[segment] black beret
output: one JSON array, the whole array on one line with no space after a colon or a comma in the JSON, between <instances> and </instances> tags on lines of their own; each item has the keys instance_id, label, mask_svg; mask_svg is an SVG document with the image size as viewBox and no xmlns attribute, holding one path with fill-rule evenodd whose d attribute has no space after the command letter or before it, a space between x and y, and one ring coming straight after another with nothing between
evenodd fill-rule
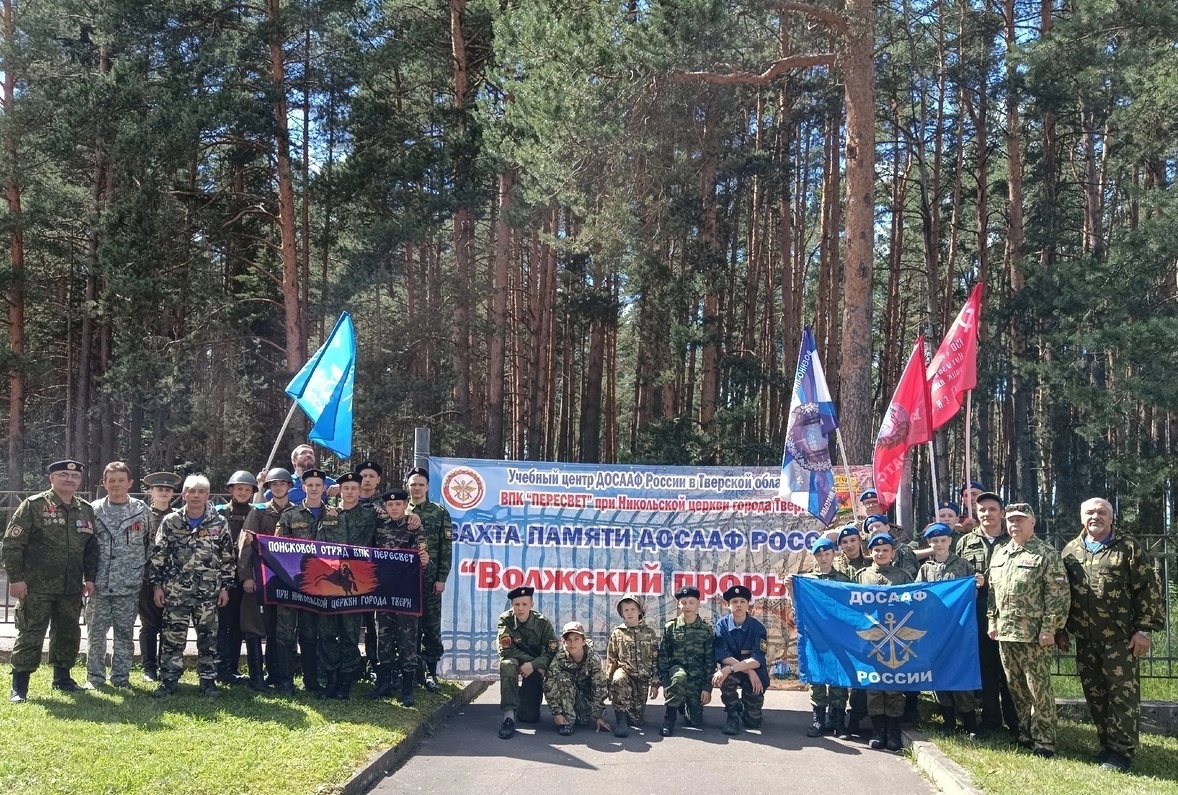
<instances>
[{"instance_id":1,"label":"black beret","mask_svg":"<svg viewBox=\"0 0 1178 795\"><path fill-rule=\"evenodd\" d=\"M976 498L975 502L979 503L984 500L991 500L997 502L1000 507L1005 507L1005 503L1002 497L997 493L990 491L985 491Z\"/></svg>"},{"instance_id":2,"label":"black beret","mask_svg":"<svg viewBox=\"0 0 1178 795\"><path fill-rule=\"evenodd\" d=\"M301 481L304 482L309 478L317 478L326 482L328 476L326 472L316 469L307 469L301 475Z\"/></svg>"},{"instance_id":3,"label":"black beret","mask_svg":"<svg viewBox=\"0 0 1178 795\"><path fill-rule=\"evenodd\" d=\"M429 474L428 469L421 467L413 467L407 474L406 479L415 475L418 475L424 478L428 483L429 479Z\"/></svg>"},{"instance_id":4,"label":"black beret","mask_svg":"<svg viewBox=\"0 0 1178 795\"><path fill-rule=\"evenodd\" d=\"M752 595L750 589L742 585L733 585L722 594L725 601L730 601L735 598L742 598L748 600L752 600Z\"/></svg>"},{"instance_id":5,"label":"black beret","mask_svg":"<svg viewBox=\"0 0 1178 795\"><path fill-rule=\"evenodd\" d=\"M529 586L520 586L508 592L507 596L509 600L514 600L523 597L533 597L536 588Z\"/></svg>"},{"instance_id":6,"label":"black beret","mask_svg":"<svg viewBox=\"0 0 1178 795\"><path fill-rule=\"evenodd\" d=\"M683 586L673 593L675 599L680 599L688 597L700 598L700 593L699 589L693 586Z\"/></svg>"},{"instance_id":7,"label":"black beret","mask_svg":"<svg viewBox=\"0 0 1178 795\"><path fill-rule=\"evenodd\" d=\"M68 459L51 463L47 468L47 473L62 472L81 472L85 469L84 465L77 461Z\"/></svg>"},{"instance_id":8,"label":"black beret","mask_svg":"<svg viewBox=\"0 0 1178 795\"><path fill-rule=\"evenodd\" d=\"M397 501L408 501L409 497L406 491L399 489L390 489L382 494L382 502Z\"/></svg>"},{"instance_id":9,"label":"black beret","mask_svg":"<svg viewBox=\"0 0 1178 795\"><path fill-rule=\"evenodd\" d=\"M361 476L356 472L347 472L337 478L337 484L352 483L356 483L358 484L362 482Z\"/></svg>"},{"instance_id":10,"label":"black beret","mask_svg":"<svg viewBox=\"0 0 1178 795\"><path fill-rule=\"evenodd\" d=\"M365 470L368 469L375 471L378 476L383 476L383 469L381 465L374 461L366 461L356 466L354 470L356 473L360 473Z\"/></svg>"}]
</instances>

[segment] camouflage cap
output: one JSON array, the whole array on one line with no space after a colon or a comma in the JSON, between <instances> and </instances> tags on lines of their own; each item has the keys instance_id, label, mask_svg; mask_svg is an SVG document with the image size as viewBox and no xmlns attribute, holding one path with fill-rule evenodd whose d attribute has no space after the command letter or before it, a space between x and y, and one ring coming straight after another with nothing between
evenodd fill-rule
<instances>
[{"instance_id":1,"label":"camouflage cap","mask_svg":"<svg viewBox=\"0 0 1178 795\"><path fill-rule=\"evenodd\" d=\"M620 617L622 614L622 605L626 602L631 602L638 606L640 617L644 617L645 613L643 604L641 600L637 595L631 594L625 594L616 604L616 610Z\"/></svg>"},{"instance_id":2,"label":"camouflage cap","mask_svg":"<svg viewBox=\"0 0 1178 795\"><path fill-rule=\"evenodd\" d=\"M1008 519L1014 516L1022 516L1035 520L1035 515L1031 506L1026 503L1012 503L1007 506L1005 514Z\"/></svg>"},{"instance_id":3,"label":"camouflage cap","mask_svg":"<svg viewBox=\"0 0 1178 795\"><path fill-rule=\"evenodd\" d=\"M574 621L570 621L563 625L561 633L561 637L563 638L570 634L578 634L585 638L587 635L584 627L580 622Z\"/></svg>"}]
</instances>

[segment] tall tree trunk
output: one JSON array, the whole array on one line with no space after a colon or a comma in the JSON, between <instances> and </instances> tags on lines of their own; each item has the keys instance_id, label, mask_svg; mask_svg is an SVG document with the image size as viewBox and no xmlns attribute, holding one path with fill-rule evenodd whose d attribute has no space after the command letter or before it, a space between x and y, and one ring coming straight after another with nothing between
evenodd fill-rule
<instances>
[{"instance_id":1,"label":"tall tree trunk","mask_svg":"<svg viewBox=\"0 0 1178 795\"><path fill-rule=\"evenodd\" d=\"M488 343L488 363L487 386L488 404L486 454L489 458L498 459L503 457L505 404L504 397L505 359L507 328L508 274L511 255L511 230L509 219L513 204L514 172L507 168L499 177L499 189L498 210L494 226L494 259L492 283L491 334Z\"/></svg>"},{"instance_id":2,"label":"tall tree trunk","mask_svg":"<svg viewBox=\"0 0 1178 795\"><path fill-rule=\"evenodd\" d=\"M702 322L702 355L700 405L700 425L705 434L714 435L716 406L719 395L719 370L722 330L719 293L722 277L721 258L718 237L718 213L716 193L716 178L722 129L718 119L708 118L704 124L700 195L704 221L699 235L704 260L701 264L705 287Z\"/></svg>"},{"instance_id":3,"label":"tall tree trunk","mask_svg":"<svg viewBox=\"0 0 1178 795\"><path fill-rule=\"evenodd\" d=\"M11 275L7 292L9 348L13 359L8 374L9 396L8 438L6 466L9 490L17 491L22 489L24 472L25 344L24 340L25 318L24 264L25 260L19 153L19 131L13 117L17 68L12 58L3 58L3 95L0 106L4 119L4 142L7 206L11 227L9 264ZM14 17L13 0L3 0L1 24L5 51L10 53L14 45Z\"/></svg>"},{"instance_id":4,"label":"tall tree trunk","mask_svg":"<svg viewBox=\"0 0 1178 795\"><path fill-rule=\"evenodd\" d=\"M469 169L473 166L467 157L461 156L455 166L454 178L458 204L453 215L453 235L456 263L458 296L453 305L453 365L455 373L453 394L455 409L460 421L468 425L474 424L471 414L471 338L468 290L472 287L475 274L474 252L475 226L470 208L466 204L464 190L470 178ZM467 0L449 0L451 46L455 96L455 106L457 110L456 131L462 145L466 144L468 103L470 90L467 53L463 24ZM470 454L471 446L463 440L456 451L460 455Z\"/></svg>"}]
</instances>

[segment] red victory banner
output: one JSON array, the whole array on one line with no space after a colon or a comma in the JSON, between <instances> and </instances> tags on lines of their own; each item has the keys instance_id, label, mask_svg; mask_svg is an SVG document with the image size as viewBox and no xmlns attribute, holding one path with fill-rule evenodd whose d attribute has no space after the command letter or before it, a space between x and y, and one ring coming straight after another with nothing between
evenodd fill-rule
<instances>
[{"instance_id":1,"label":"red victory banner","mask_svg":"<svg viewBox=\"0 0 1178 795\"><path fill-rule=\"evenodd\" d=\"M925 378L925 365L924 338L922 334L917 340L893 396L875 443L873 458L873 480L881 507L886 508L895 502L909 448L929 441L933 437L930 422L930 398L928 384Z\"/></svg>"},{"instance_id":2,"label":"red victory banner","mask_svg":"<svg viewBox=\"0 0 1178 795\"><path fill-rule=\"evenodd\" d=\"M962 405L962 396L977 385L977 339L981 305L982 286L979 282L974 288L969 298L941 343L928 368L927 375L931 399L931 429L936 430L952 419Z\"/></svg>"}]
</instances>

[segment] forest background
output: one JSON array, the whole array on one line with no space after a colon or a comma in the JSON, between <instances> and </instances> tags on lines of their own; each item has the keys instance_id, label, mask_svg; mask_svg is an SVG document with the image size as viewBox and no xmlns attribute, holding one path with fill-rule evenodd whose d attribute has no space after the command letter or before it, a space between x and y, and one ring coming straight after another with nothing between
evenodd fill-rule
<instances>
[{"instance_id":1,"label":"forest background","mask_svg":"<svg viewBox=\"0 0 1178 795\"><path fill-rule=\"evenodd\" d=\"M92 467L121 457L138 473L164 468L224 475L262 464L289 405L281 390L344 308L354 314L359 342L354 460L374 456L396 471L411 462L413 427L431 427L435 454L553 461L777 465L803 324L812 324L853 463L863 463L916 334L927 333L933 349L975 282L986 285L973 425L976 477L1069 522L1083 497L1105 494L1144 532L1169 528L1178 437L1178 193L1178 7L1170 0L854 0L829 5L762 0L2 0L1 235L10 246L0 271L7 312L0 336L7 448L0 479L11 490L42 486L45 462L72 455ZM960 418L938 434L941 497L955 496L964 464ZM931 509L926 450L916 459L916 505ZM283 457L306 427L289 432Z\"/></svg>"}]
</instances>

